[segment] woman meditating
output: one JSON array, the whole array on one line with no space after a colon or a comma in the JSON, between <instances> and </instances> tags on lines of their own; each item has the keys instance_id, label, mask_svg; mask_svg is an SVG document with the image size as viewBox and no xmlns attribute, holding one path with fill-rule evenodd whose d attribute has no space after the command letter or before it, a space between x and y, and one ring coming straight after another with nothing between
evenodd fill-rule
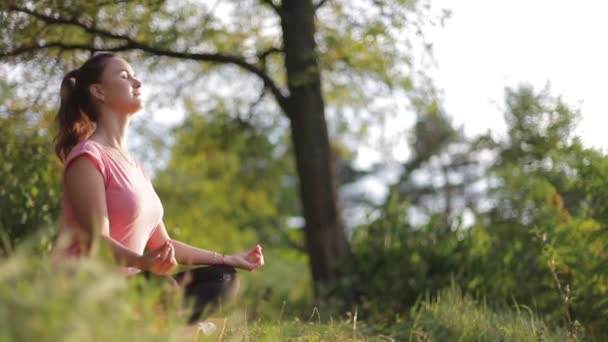
<instances>
[{"instance_id":1,"label":"woman meditating","mask_svg":"<svg viewBox=\"0 0 608 342\"><path fill-rule=\"evenodd\" d=\"M56 143L56 153L63 163L63 193L62 230L54 251L55 256L65 257L90 255L98 243L109 245L116 261L124 270L126 276L132 276L138 273L169 277L177 265L207 265L173 275L173 279L184 288L184 295L194 301L194 311L188 321L195 324L203 312L233 297L238 287L238 281L235 268L251 271L263 266L262 248L259 244L246 252L228 255L194 247L182 242L171 239L163 223L163 206L152 185L149 176L138 162L131 157L127 149L128 126L131 117L143 107L140 94L141 84L128 63L117 55L109 53L99 53L90 58L78 69L68 72L62 81L60 106L57 116L59 127Z\"/></svg>"}]
</instances>

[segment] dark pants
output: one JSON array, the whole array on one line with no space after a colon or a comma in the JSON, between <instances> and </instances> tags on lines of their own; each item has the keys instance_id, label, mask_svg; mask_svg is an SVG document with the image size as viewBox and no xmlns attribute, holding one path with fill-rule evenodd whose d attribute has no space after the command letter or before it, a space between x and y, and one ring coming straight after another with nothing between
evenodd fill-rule
<instances>
[{"instance_id":1,"label":"dark pants","mask_svg":"<svg viewBox=\"0 0 608 342\"><path fill-rule=\"evenodd\" d=\"M193 306L193 310L188 320L188 324L192 324L199 320L203 314L208 315L220 308L235 297L239 287L239 281L237 277L236 271L233 267L222 265L214 265L212 266L195 268L169 276L164 277L145 272L140 273L147 279L160 279L182 288L187 303Z\"/></svg>"}]
</instances>

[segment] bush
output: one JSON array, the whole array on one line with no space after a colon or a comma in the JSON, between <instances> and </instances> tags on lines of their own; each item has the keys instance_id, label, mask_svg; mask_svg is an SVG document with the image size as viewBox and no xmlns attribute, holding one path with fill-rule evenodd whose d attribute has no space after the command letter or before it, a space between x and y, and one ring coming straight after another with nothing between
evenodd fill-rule
<instances>
[{"instance_id":1,"label":"bush","mask_svg":"<svg viewBox=\"0 0 608 342\"><path fill-rule=\"evenodd\" d=\"M161 288L137 287L135 282L130 283L107 266L94 260L71 262L54 265L19 253L0 262L0 335L1 341L90 341L94 340L121 341L133 340L154 341L173 341L192 340L179 332L185 320L174 305L168 305L166 310L160 304Z\"/></svg>"},{"instance_id":2,"label":"bush","mask_svg":"<svg viewBox=\"0 0 608 342\"><path fill-rule=\"evenodd\" d=\"M479 304L469 297L464 295L457 287L453 286L440 292L435 299L428 299L418 305L412 312L413 321L409 337L416 341L536 341L568 341L568 334L564 329L552 327L546 324L529 308L525 306L516 306L514 311L504 308L498 311L490 309L486 303ZM583 336L578 336L582 340Z\"/></svg>"},{"instance_id":3,"label":"bush","mask_svg":"<svg viewBox=\"0 0 608 342\"><path fill-rule=\"evenodd\" d=\"M0 341L160 341L203 341L208 339L186 323L189 313L188 307L183 305L180 295L167 295L167 291L161 286L151 286L142 278L127 280L111 266L97 259L64 262L54 265L24 252L20 249L8 258L0 259ZM352 332L344 322L324 324L316 320L303 321L286 314L277 318L257 320L250 323L251 317L243 304L244 300L239 299L236 306L230 306L214 314L211 319L219 328L212 337L214 341L220 333L228 341L241 341L250 338L268 340L299 338L316 341L328 338L340 340L350 339ZM227 325L224 331L223 321Z\"/></svg>"},{"instance_id":4,"label":"bush","mask_svg":"<svg viewBox=\"0 0 608 342\"><path fill-rule=\"evenodd\" d=\"M433 294L449 285L453 277L463 277L459 274L467 259L468 245L467 232L451 232L445 226L445 221L439 217L432 218L427 226L415 227L409 224L407 214L407 204L393 196L389 201L379 217L368 224L357 228L352 239L352 248L357 271L345 275L345 290L354 293L361 305L361 309L366 315L377 316L382 319L389 319L408 311L420 295L427 293Z\"/></svg>"},{"instance_id":5,"label":"bush","mask_svg":"<svg viewBox=\"0 0 608 342\"><path fill-rule=\"evenodd\" d=\"M51 140L46 131L40 128L13 117L5 118L0 117L0 213L0 237L2 241L0 245L0 252L8 252L27 237L37 232L40 252L49 250L53 239L54 229L44 229L48 227L55 227L61 206L60 185L61 165L53 154Z\"/></svg>"}]
</instances>

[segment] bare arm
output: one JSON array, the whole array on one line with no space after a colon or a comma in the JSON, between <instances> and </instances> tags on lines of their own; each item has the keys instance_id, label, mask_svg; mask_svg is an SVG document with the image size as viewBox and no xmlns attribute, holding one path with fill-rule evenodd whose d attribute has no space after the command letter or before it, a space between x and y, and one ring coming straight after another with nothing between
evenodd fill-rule
<instances>
[{"instance_id":1,"label":"bare arm","mask_svg":"<svg viewBox=\"0 0 608 342\"><path fill-rule=\"evenodd\" d=\"M250 250L246 252L228 255L221 254L211 251L195 247L172 239L175 250L175 255L178 262L191 265L200 265L198 264L208 265L221 264L252 271L264 265L261 245L257 245Z\"/></svg>"},{"instance_id":2,"label":"bare arm","mask_svg":"<svg viewBox=\"0 0 608 342\"><path fill-rule=\"evenodd\" d=\"M173 240L175 251L176 260L181 264L192 265L209 265L220 264L231 265L229 257L223 254L195 247L179 241Z\"/></svg>"},{"instance_id":3,"label":"bare arm","mask_svg":"<svg viewBox=\"0 0 608 342\"><path fill-rule=\"evenodd\" d=\"M103 177L90 160L85 157L77 157L70 166L65 177L65 191L70 200L81 231L79 232L86 254L90 254L95 250L97 241L101 240L109 245L115 259L118 264L150 271L161 274L166 274L175 268L174 250L170 244L164 244L143 256L128 248L110 237L109 220L106 203L105 188Z\"/></svg>"},{"instance_id":4,"label":"bare arm","mask_svg":"<svg viewBox=\"0 0 608 342\"><path fill-rule=\"evenodd\" d=\"M106 203L104 180L101 174L86 157L78 157L71 164L65 178L65 190L72 204L75 215L81 229L80 234L82 238L82 242L85 248L91 248L85 252L89 254L96 248L95 244L99 236L101 240L108 243L117 262L129 266L137 267L140 266L139 255L111 238L109 232L109 220Z\"/></svg>"},{"instance_id":5,"label":"bare arm","mask_svg":"<svg viewBox=\"0 0 608 342\"><path fill-rule=\"evenodd\" d=\"M220 253L199 248L192 246L180 241L171 239L168 234L165 226L162 221L155 230L148 243L148 248L154 249L170 240L175 250L175 258L179 264L190 265L208 265L221 264L244 269L251 270L255 269L263 265L262 247L258 245L247 252L230 255L224 255Z\"/></svg>"}]
</instances>

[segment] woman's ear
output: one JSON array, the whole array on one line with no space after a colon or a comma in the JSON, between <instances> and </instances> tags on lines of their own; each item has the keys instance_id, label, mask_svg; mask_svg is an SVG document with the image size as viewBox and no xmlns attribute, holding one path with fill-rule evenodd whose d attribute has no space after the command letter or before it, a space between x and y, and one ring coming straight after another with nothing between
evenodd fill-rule
<instances>
[{"instance_id":1,"label":"woman's ear","mask_svg":"<svg viewBox=\"0 0 608 342\"><path fill-rule=\"evenodd\" d=\"M92 84L89 88L89 90L92 96L98 100L102 102L106 101L105 100L105 96L103 90L103 89L100 84Z\"/></svg>"}]
</instances>

